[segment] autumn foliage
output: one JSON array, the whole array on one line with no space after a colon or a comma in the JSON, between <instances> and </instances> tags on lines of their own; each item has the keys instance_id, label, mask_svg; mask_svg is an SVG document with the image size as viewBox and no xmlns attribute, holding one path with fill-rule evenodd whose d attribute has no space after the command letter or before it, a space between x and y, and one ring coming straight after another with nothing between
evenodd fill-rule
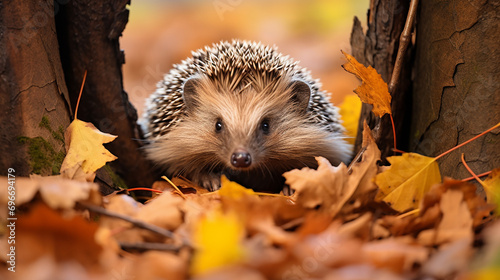
<instances>
[{"instance_id":1,"label":"autumn foliage","mask_svg":"<svg viewBox=\"0 0 500 280\"><path fill-rule=\"evenodd\" d=\"M389 157L390 166L380 166L380 152L369 128L364 125L362 151L358 159L348 165L332 166L325 158L317 157L318 169L292 170L283 174L293 195L273 195L256 193L222 177L221 190L210 193L180 178L156 182L151 188L156 191L143 203L129 191L123 190L103 197L98 191L98 185L93 182L96 170L115 158L102 145L113 140L114 136L101 133L91 125L75 119L66 132L67 155L59 176L16 178L16 272L2 271L2 279L306 279L412 279L419 278L442 279L496 279L500 274L496 263L500 248L499 236L500 228L495 212L499 201L500 171L495 169L482 184L487 194L487 201L470 182L441 177L438 159L412 153ZM387 86L374 69L366 68L347 55L348 63L343 67L363 80L361 88L356 90L362 101L373 104L376 115L390 114L390 97ZM6 189L0 192L0 204L7 210ZM7 244L8 234L3 233L1 244ZM6 252L2 256L4 263L8 261ZM7 213L1 212L4 221Z\"/></svg>"}]
</instances>

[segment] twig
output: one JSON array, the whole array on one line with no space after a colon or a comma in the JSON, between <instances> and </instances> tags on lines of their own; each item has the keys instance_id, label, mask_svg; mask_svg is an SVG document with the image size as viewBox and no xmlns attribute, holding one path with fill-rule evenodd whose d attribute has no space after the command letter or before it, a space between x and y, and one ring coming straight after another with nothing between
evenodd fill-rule
<instances>
[{"instance_id":1,"label":"twig","mask_svg":"<svg viewBox=\"0 0 500 280\"><path fill-rule=\"evenodd\" d=\"M170 231L155 225L145 223L139 220L137 220L128 216L113 212L98 206L83 202L78 202L79 205L91 211L107 216L120 219L128 222L140 228L142 228L172 239L175 237L174 233ZM185 240L183 245L188 245Z\"/></svg>"},{"instance_id":2,"label":"twig","mask_svg":"<svg viewBox=\"0 0 500 280\"><path fill-rule=\"evenodd\" d=\"M352 168L353 164L359 161L364 153L366 151L367 147L362 147L361 149L356 156L351 162L348 167L348 169L347 171L349 175L352 173Z\"/></svg>"},{"instance_id":3,"label":"twig","mask_svg":"<svg viewBox=\"0 0 500 280\"><path fill-rule=\"evenodd\" d=\"M459 148L469 143L482 136L499 127L500 127L500 121L499 123L489 129L474 137L446 151L434 158L436 159L436 160Z\"/></svg>"},{"instance_id":4,"label":"twig","mask_svg":"<svg viewBox=\"0 0 500 280\"><path fill-rule=\"evenodd\" d=\"M137 243L119 242L120 246L123 250L139 250L144 251L149 250L170 251L177 252L183 247L177 245L161 243L151 243L147 242L141 243Z\"/></svg>"},{"instance_id":5,"label":"twig","mask_svg":"<svg viewBox=\"0 0 500 280\"><path fill-rule=\"evenodd\" d=\"M390 83L389 84L389 91L392 95L399 82L402 67L403 63L403 58L409 45L411 38L411 33L413 25L417 12L418 0L411 0L410 6L408 11L408 15L405 24L405 26L400 37L400 42L396 59Z\"/></svg>"},{"instance_id":6,"label":"twig","mask_svg":"<svg viewBox=\"0 0 500 280\"><path fill-rule=\"evenodd\" d=\"M464 155L464 153L462 153L461 156L461 160L464 166L471 175L484 187L485 187L485 185L483 181L476 175L468 165L465 160Z\"/></svg>"},{"instance_id":7,"label":"twig","mask_svg":"<svg viewBox=\"0 0 500 280\"><path fill-rule=\"evenodd\" d=\"M483 177L489 175L491 172L492 174L492 171L488 171L477 175L477 177ZM471 177L470 177L460 180L464 182L469 181L475 179L475 177L473 176Z\"/></svg>"}]
</instances>

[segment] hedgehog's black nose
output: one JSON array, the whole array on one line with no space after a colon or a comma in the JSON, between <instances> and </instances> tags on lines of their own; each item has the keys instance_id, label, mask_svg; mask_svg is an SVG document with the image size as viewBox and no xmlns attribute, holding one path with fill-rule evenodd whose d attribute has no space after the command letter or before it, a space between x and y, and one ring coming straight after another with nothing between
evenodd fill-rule
<instances>
[{"instance_id":1,"label":"hedgehog's black nose","mask_svg":"<svg viewBox=\"0 0 500 280\"><path fill-rule=\"evenodd\" d=\"M231 159L231 164L235 167L242 168L249 167L252 161L251 158L251 156L247 151L243 150L238 150L232 154Z\"/></svg>"}]
</instances>

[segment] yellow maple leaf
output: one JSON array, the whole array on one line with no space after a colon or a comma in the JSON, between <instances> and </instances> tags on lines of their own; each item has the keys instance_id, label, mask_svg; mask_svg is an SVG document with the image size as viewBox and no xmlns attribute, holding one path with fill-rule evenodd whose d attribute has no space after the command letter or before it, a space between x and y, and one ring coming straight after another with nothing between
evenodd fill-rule
<instances>
[{"instance_id":1,"label":"yellow maple leaf","mask_svg":"<svg viewBox=\"0 0 500 280\"><path fill-rule=\"evenodd\" d=\"M379 117L382 117L385 113L391 114L391 96L388 90L387 84L377 72L375 69L370 66L366 67L360 63L352 56L342 51L348 62L342 65L345 70L353 74L362 81L362 84L353 91L358 95L362 102L374 105L373 106L372 112Z\"/></svg>"},{"instance_id":2,"label":"yellow maple leaf","mask_svg":"<svg viewBox=\"0 0 500 280\"><path fill-rule=\"evenodd\" d=\"M193 235L193 242L196 247L191 264L191 272L195 275L199 275L221 267L240 262L245 258L245 251L241 243L245 233L243 224L234 212L223 213L218 208L213 211L208 213L206 217L200 219L196 225Z\"/></svg>"},{"instance_id":3,"label":"yellow maple leaf","mask_svg":"<svg viewBox=\"0 0 500 280\"><path fill-rule=\"evenodd\" d=\"M349 137L345 139L350 143L354 144L358 129L359 124L359 120L361 109L361 103L360 99L356 96L352 94L345 97L343 103L339 107L339 113L343 122L343 124L346 130L345 134Z\"/></svg>"},{"instance_id":4,"label":"yellow maple leaf","mask_svg":"<svg viewBox=\"0 0 500 280\"><path fill-rule=\"evenodd\" d=\"M492 203L496 205L497 205L496 214L500 214L498 207L500 204L500 168L495 168L491 173L486 180L485 180L481 183L486 193L488 203Z\"/></svg>"},{"instance_id":5,"label":"yellow maple leaf","mask_svg":"<svg viewBox=\"0 0 500 280\"><path fill-rule=\"evenodd\" d=\"M229 180L226 176L222 175L221 178L221 187L218 194L224 197L235 199L238 199L246 195L256 195L256 193L251 189L246 188L235 182Z\"/></svg>"},{"instance_id":6,"label":"yellow maple leaf","mask_svg":"<svg viewBox=\"0 0 500 280\"><path fill-rule=\"evenodd\" d=\"M401 156L394 156L386 158L391 164L389 169L375 176L375 183L379 188L379 192L376 199L385 201L394 209L400 212L412 209L417 209L420 201L433 184L441 183L441 177L438 165L435 158L428 157L414 153L406 153Z\"/></svg>"},{"instance_id":7,"label":"yellow maple leaf","mask_svg":"<svg viewBox=\"0 0 500 280\"><path fill-rule=\"evenodd\" d=\"M87 174L91 174L106 164L106 162L115 160L117 157L110 153L103 145L104 143L108 143L114 140L117 136L101 132L92 124L76 119L69 125L65 133L65 139L67 150L67 154L61 166L61 172L65 177L72 178L80 170Z\"/></svg>"}]
</instances>

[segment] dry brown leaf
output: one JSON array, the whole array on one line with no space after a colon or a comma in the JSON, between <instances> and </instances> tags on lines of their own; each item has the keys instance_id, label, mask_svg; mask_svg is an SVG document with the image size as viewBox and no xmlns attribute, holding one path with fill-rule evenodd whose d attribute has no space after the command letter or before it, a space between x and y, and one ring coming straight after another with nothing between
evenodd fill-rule
<instances>
[{"instance_id":1,"label":"dry brown leaf","mask_svg":"<svg viewBox=\"0 0 500 280\"><path fill-rule=\"evenodd\" d=\"M471 245L471 241L469 237L462 239L458 239L449 244L440 247L437 253L434 254L424 265L422 269L425 274L436 278L437 279L447 279L456 275L458 271L463 271L468 268L470 258L473 252Z\"/></svg>"},{"instance_id":2,"label":"dry brown leaf","mask_svg":"<svg viewBox=\"0 0 500 280\"><path fill-rule=\"evenodd\" d=\"M19 206L32 200L37 193L39 192L44 202L52 208L72 209L77 201L83 201L88 199L92 196L95 197L99 197L98 190L98 185L93 183L76 181L63 178L60 176L49 176L43 177L35 174L30 177L32 178L20 177L16 177L16 205ZM0 203L7 204L7 190L0 193ZM7 186L5 183L1 188Z\"/></svg>"},{"instance_id":3,"label":"dry brown leaf","mask_svg":"<svg viewBox=\"0 0 500 280\"><path fill-rule=\"evenodd\" d=\"M141 230L133 227L131 223L113 217L103 216L100 217L99 224L101 228L105 228L110 230L117 241L133 243L145 241L141 234ZM116 195L106 199L105 208L111 212L133 217L139 210L142 205L138 203L131 197L127 195Z\"/></svg>"},{"instance_id":4,"label":"dry brown leaf","mask_svg":"<svg viewBox=\"0 0 500 280\"><path fill-rule=\"evenodd\" d=\"M467 239L472 243L473 233L473 221L467 204L464 200L464 194L460 190L448 189L442 196L440 202L440 209L442 213L442 218L437 228L423 231L418 235L418 240L420 244L428 246L434 246L432 245L447 243L462 239Z\"/></svg>"},{"instance_id":5,"label":"dry brown leaf","mask_svg":"<svg viewBox=\"0 0 500 280\"><path fill-rule=\"evenodd\" d=\"M427 248L417 245L413 238L406 236L407 237L390 238L369 242L363 245L363 252L367 257L371 263L377 267L389 269L394 272L398 273L402 273L405 271L410 271L414 265L421 265L428 259L429 251Z\"/></svg>"},{"instance_id":6,"label":"dry brown leaf","mask_svg":"<svg viewBox=\"0 0 500 280\"><path fill-rule=\"evenodd\" d=\"M362 81L362 85L355 89L354 92L358 95L362 102L373 105L373 113L379 117L382 117L385 113L391 114L391 96L388 90L387 84L377 72L375 69L370 66L366 67L360 63L352 56L342 51L348 62L342 65L345 70L353 74Z\"/></svg>"},{"instance_id":7,"label":"dry brown leaf","mask_svg":"<svg viewBox=\"0 0 500 280\"><path fill-rule=\"evenodd\" d=\"M31 208L30 213L18 217L16 232L16 248L18 267L19 270L26 269L33 262L41 258L49 256L59 262L76 261L84 267L88 269L98 267L102 251L102 247L95 242L95 236L98 226L96 223L89 222L78 216L69 219L65 218L60 214L54 210L43 204L39 204Z\"/></svg>"},{"instance_id":8,"label":"dry brown leaf","mask_svg":"<svg viewBox=\"0 0 500 280\"><path fill-rule=\"evenodd\" d=\"M332 216L337 215L349 200L350 204L345 211L352 211L352 209L358 208L372 200L376 187L371 180L377 171L377 167L376 163L379 159L380 153L374 141L368 126L365 124L363 135L363 145L366 149L362 157L361 161L353 164L351 174L347 174L347 167L342 163L337 167L333 167L325 158L317 157L318 165L317 171L306 167L300 170L293 170L285 173L286 182L295 192L294 196L297 202L307 208L314 208L319 207L328 213Z\"/></svg>"},{"instance_id":9,"label":"dry brown leaf","mask_svg":"<svg viewBox=\"0 0 500 280\"><path fill-rule=\"evenodd\" d=\"M161 279L178 280L187 279L187 262L176 254L168 252L148 251L129 263L129 267L126 272L127 279L131 279L152 280Z\"/></svg>"},{"instance_id":10,"label":"dry brown leaf","mask_svg":"<svg viewBox=\"0 0 500 280\"><path fill-rule=\"evenodd\" d=\"M334 216L340 211L342 199L344 201L346 196L352 194L356 186L346 186L347 179L347 168L342 162L338 167L334 167L329 163L327 159L317 156L318 166L317 170L306 168L299 170L293 170L282 174L286 178L286 182L295 192L293 196L297 202L307 208L320 208Z\"/></svg>"},{"instance_id":11,"label":"dry brown leaf","mask_svg":"<svg viewBox=\"0 0 500 280\"><path fill-rule=\"evenodd\" d=\"M155 199L151 201L143 207L141 207L134 217L139 220L170 230L173 230L180 226L183 222L183 216L181 210L184 200L180 197L167 192L160 195Z\"/></svg>"}]
</instances>

